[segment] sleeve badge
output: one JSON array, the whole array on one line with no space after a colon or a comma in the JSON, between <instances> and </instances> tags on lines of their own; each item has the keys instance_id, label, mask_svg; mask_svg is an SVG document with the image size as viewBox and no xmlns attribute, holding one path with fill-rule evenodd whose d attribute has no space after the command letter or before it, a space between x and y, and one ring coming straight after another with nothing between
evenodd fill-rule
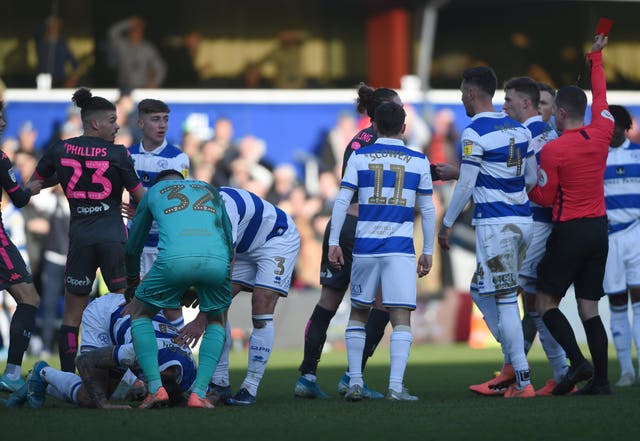
<instances>
[{"instance_id":1,"label":"sleeve badge","mask_svg":"<svg viewBox=\"0 0 640 441\"><path fill-rule=\"evenodd\" d=\"M468 156L471 155L473 146L473 141L469 140L464 140L463 143L463 152L464 156Z\"/></svg>"}]
</instances>

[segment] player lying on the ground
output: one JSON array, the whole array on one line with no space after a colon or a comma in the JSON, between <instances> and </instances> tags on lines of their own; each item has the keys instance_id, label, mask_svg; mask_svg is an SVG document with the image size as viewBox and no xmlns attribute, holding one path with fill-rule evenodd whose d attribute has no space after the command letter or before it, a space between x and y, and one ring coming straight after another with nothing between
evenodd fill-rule
<instances>
[{"instance_id":1,"label":"player lying on the ground","mask_svg":"<svg viewBox=\"0 0 640 441\"><path fill-rule=\"evenodd\" d=\"M43 361L36 363L25 385L12 394L7 401L7 406L16 407L28 402L30 407L39 408L44 405L45 393L64 401L78 404L83 407L114 408L126 408L130 406L113 404L108 400L126 369L130 368L135 372L139 372L132 341L130 329L130 318L128 314L122 315L125 305L123 296L119 294L107 294L90 303L83 314L80 354L76 360L77 367L80 375L60 371L49 366ZM187 348L182 348L172 342L173 338L177 337L177 331L163 315L159 314L152 319L159 350L158 359L161 371L163 385L169 394L172 404L178 404L184 401L183 393L189 389L195 379L196 367L191 351Z\"/></svg>"}]
</instances>

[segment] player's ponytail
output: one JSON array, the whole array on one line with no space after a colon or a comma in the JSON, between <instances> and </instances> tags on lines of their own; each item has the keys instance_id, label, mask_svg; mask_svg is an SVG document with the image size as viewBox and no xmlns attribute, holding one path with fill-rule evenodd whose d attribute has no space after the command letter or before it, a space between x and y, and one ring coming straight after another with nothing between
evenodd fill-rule
<instances>
[{"instance_id":1,"label":"player's ponytail","mask_svg":"<svg viewBox=\"0 0 640 441\"><path fill-rule=\"evenodd\" d=\"M72 96L72 100L81 110L81 117L83 121L91 116L94 111L115 111L115 105L104 98L97 96L93 96L90 90L83 87L76 90Z\"/></svg>"}]
</instances>

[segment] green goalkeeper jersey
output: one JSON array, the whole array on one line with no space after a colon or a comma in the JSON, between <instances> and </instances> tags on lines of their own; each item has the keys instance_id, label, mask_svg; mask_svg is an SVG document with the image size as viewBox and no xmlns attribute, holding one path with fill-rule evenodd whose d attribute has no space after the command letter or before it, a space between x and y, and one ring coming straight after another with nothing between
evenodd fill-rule
<instances>
[{"instance_id":1,"label":"green goalkeeper jersey","mask_svg":"<svg viewBox=\"0 0 640 441\"><path fill-rule=\"evenodd\" d=\"M201 180L162 180L149 189L139 203L130 231L126 249L126 266L128 275L140 274L140 256L153 220L157 222L159 234L158 253L158 260L166 260L184 257L214 257L231 260L233 253L232 228L222 198L216 189Z\"/></svg>"}]
</instances>

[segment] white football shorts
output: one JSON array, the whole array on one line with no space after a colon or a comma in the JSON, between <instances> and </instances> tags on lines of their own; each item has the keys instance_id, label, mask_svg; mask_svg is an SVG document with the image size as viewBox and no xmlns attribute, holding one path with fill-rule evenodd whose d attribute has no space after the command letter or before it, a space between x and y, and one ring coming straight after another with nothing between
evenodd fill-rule
<instances>
[{"instance_id":1,"label":"white football shorts","mask_svg":"<svg viewBox=\"0 0 640 441\"><path fill-rule=\"evenodd\" d=\"M518 275L533 234L533 223L525 223L519 224L509 223L507 224L500 224L480 225L476 226L476 260L477 264L476 273L478 289L481 296L502 295L517 291L518 285Z\"/></svg>"},{"instance_id":2,"label":"white football shorts","mask_svg":"<svg viewBox=\"0 0 640 441\"><path fill-rule=\"evenodd\" d=\"M546 249L546 243L552 229L552 224L544 222L533 222L533 235L530 243L527 249L521 268L519 275L519 285L523 288L526 293L535 294L536 292L537 269L538 265L544 254Z\"/></svg>"},{"instance_id":3,"label":"white football shorts","mask_svg":"<svg viewBox=\"0 0 640 441\"><path fill-rule=\"evenodd\" d=\"M640 286L640 221L625 229L609 235L609 248L604 277L603 286L605 294L619 294L627 291L628 287L635 287Z\"/></svg>"},{"instance_id":4,"label":"white football shorts","mask_svg":"<svg viewBox=\"0 0 640 441\"><path fill-rule=\"evenodd\" d=\"M392 308L401 308L413 310L416 308L416 292L417 288L416 259L415 255L360 256L354 255L351 276L351 302L356 307L367 307L373 305L379 286L382 290L382 302L385 307Z\"/></svg>"},{"instance_id":5,"label":"white football shorts","mask_svg":"<svg viewBox=\"0 0 640 441\"><path fill-rule=\"evenodd\" d=\"M247 289L252 290L256 286L277 292L280 296L287 297L300 246L300 238L294 223L290 220L287 231L282 235L271 238L262 246L250 252L236 254L232 274L232 282L241 285Z\"/></svg>"}]
</instances>

